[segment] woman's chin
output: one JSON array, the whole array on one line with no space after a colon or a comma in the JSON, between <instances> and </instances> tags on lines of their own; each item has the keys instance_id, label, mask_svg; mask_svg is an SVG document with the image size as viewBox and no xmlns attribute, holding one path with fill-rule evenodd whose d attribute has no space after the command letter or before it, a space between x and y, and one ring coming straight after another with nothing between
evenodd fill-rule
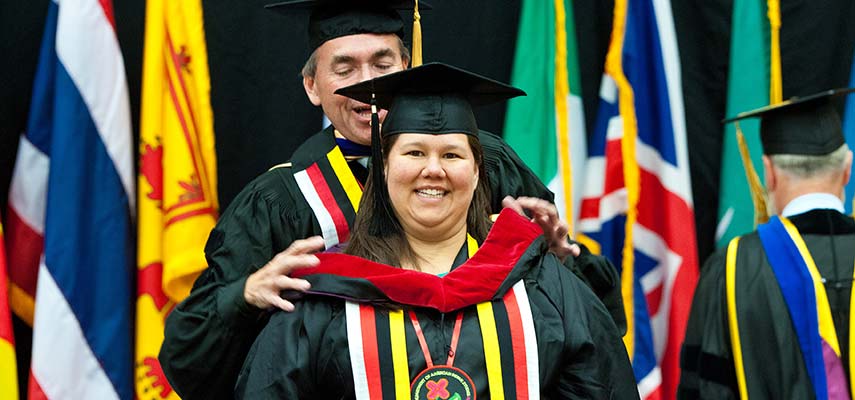
<instances>
[{"instance_id":1,"label":"woman's chin","mask_svg":"<svg viewBox=\"0 0 855 400\"><path fill-rule=\"evenodd\" d=\"M447 217L441 217L435 214L431 215L415 216L409 222L403 223L405 231L409 232L434 235L442 233L443 228L443 222L447 220Z\"/></svg>"}]
</instances>

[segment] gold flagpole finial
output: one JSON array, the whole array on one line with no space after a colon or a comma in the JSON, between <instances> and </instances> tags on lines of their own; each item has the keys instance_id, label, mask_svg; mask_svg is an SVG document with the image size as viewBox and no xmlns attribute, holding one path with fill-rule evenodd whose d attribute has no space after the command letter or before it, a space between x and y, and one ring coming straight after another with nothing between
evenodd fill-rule
<instances>
[{"instance_id":1,"label":"gold flagpole finial","mask_svg":"<svg viewBox=\"0 0 855 400\"><path fill-rule=\"evenodd\" d=\"M780 41L781 19L780 0L767 0L767 15L770 26L770 96L769 103L772 105L783 102L782 73L782 66Z\"/></svg>"}]
</instances>

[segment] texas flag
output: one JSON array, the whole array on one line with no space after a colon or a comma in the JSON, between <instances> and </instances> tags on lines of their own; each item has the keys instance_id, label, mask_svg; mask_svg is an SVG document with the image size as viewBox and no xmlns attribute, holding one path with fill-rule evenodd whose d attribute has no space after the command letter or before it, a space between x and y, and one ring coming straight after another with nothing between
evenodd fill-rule
<instances>
[{"instance_id":1,"label":"texas flag","mask_svg":"<svg viewBox=\"0 0 855 400\"><path fill-rule=\"evenodd\" d=\"M34 84L27 129L21 139L10 195L9 243L10 273L17 304L16 312L32 312L33 342L29 394L31 398L64 399L132 399L132 285L133 261L132 220L135 200L131 123L124 65L117 38L110 0L55 0L50 3Z\"/></svg>"}]
</instances>

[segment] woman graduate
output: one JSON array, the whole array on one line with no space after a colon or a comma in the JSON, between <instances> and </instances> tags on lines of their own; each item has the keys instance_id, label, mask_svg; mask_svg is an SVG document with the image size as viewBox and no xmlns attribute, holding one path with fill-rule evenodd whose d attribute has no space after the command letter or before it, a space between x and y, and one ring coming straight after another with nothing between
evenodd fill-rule
<instances>
[{"instance_id":1,"label":"woman graduate","mask_svg":"<svg viewBox=\"0 0 855 400\"><path fill-rule=\"evenodd\" d=\"M254 344L240 374L235 394L239 398L451 399L502 398L638 398L631 367L619 333L603 304L547 247L540 226L511 210L504 210L492 226L487 212L489 195L472 107L525 94L520 90L444 64L432 63L341 89L337 93L390 110L381 129L373 128L372 169L346 254L318 253L319 266L299 273L313 285L294 313L275 313Z\"/></svg>"}]
</instances>

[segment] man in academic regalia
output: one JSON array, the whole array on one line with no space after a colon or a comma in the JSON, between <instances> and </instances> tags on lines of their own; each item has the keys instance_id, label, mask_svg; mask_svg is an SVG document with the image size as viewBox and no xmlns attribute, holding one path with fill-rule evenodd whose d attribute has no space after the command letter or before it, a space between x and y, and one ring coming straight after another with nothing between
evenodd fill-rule
<instances>
[{"instance_id":1,"label":"man in academic regalia","mask_svg":"<svg viewBox=\"0 0 855 400\"><path fill-rule=\"evenodd\" d=\"M290 1L268 7L287 12L304 9L309 13L309 38L312 54L303 69L304 88L311 102L323 108L332 125L308 139L294 153L290 162L274 167L246 186L223 214L210 236L205 251L209 266L196 281L189 297L171 312L166 322L165 337L159 357L165 373L176 392L186 398L229 398L238 372L251 345L268 320L268 310L276 308L292 312L294 305L279 295L283 291L306 291L310 286L307 281L289 277L295 269L317 265L318 261L312 253L347 241L362 193L370 141L370 105L335 94L336 89L407 68L411 58L402 41L404 23L397 9L413 8L413 1ZM497 214L505 196L530 196L552 201L553 195L498 136L484 132L478 132L485 154L485 166L491 190L490 207ZM623 322L616 273L604 258L583 254L576 264L596 294L611 299L604 301L620 326ZM566 240L566 224L560 223L555 212L550 246L564 252L573 249ZM380 111L381 122L386 111Z\"/></svg>"},{"instance_id":2,"label":"man in academic regalia","mask_svg":"<svg viewBox=\"0 0 855 400\"><path fill-rule=\"evenodd\" d=\"M850 326L855 320L851 315L853 271L855 264L855 219L843 213L843 190L850 177L853 156L844 140L839 117L832 101L852 89L828 91L742 114L729 121L760 117L765 177L771 209L777 214L752 233L733 239L727 247L712 255L703 267L693 303L681 356L682 375L677 397L685 399L755 398L760 399L850 399L853 389Z\"/></svg>"}]
</instances>

